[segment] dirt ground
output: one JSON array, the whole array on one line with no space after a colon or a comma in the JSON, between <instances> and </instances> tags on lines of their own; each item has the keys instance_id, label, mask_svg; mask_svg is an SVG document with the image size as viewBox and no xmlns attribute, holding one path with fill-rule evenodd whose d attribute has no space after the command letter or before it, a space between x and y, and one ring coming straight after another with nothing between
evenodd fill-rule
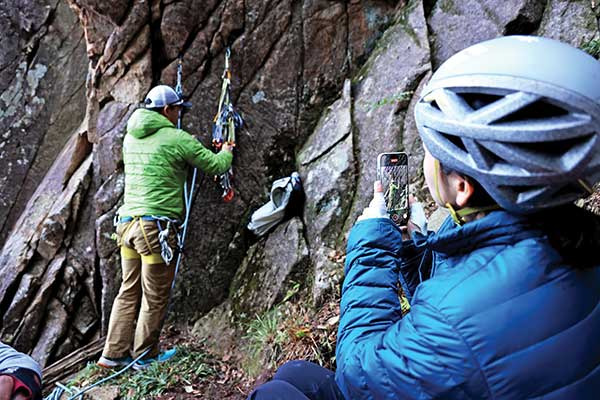
<instances>
[{"instance_id":1,"label":"dirt ground","mask_svg":"<svg viewBox=\"0 0 600 400\"><path fill-rule=\"evenodd\" d=\"M253 386L255 380L246 376L242 369L236 366L235 360L215 356L211 357L209 355L211 367L216 373L206 379L196 382L187 387L181 387L176 390L171 390L154 398L158 400L199 399L219 399L230 400L245 399ZM161 338L162 346L169 348L180 345L196 344L199 339L186 332L187 328L183 327L179 328L170 325L165 331ZM210 353L210 349L203 348L202 350ZM229 350L233 353L233 348Z\"/></svg>"},{"instance_id":2,"label":"dirt ground","mask_svg":"<svg viewBox=\"0 0 600 400\"><path fill-rule=\"evenodd\" d=\"M268 354L264 366L257 376L248 376L247 372L242 368L245 356L241 350L243 345L235 344L231 348L221 352L225 356L217 357L209 357L212 369L217 373L199 382L193 382L191 387L183 387L165 393L155 398L159 400L192 399L219 399L230 400L245 399L253 388L269 380L277 367L290 360L301 359L316 362L328 368L333 368L336 336L339 317L339 299L334 298L324 304L318 311L299 304L287 304L285 314L291 318L283 318L277 329L286 332L288 339L275 350L265 349ZM166 329L161 341L165 347L197 343L200 339L186 332L186 328L179 328L171 326ZM212 353L210 349L202 347L202 351Z\"/></svg>"}]
</instances>

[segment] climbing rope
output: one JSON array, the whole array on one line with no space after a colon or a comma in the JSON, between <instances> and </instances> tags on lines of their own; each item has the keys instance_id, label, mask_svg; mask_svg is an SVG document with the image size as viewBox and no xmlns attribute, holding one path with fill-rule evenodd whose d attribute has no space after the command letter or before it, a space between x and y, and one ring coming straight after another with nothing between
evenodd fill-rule
<instances>
[{"instance_id":1,"label":"climbing rope","mask_svg":"<svg viewBox=\"0 0 600 400\"><path fill-rule=\"evenodd\" d=\"M194 189L196 186L196 179L198 175L198 170L195 166L192 171L192 178L190 183L186 182L183 188L183 196L185 204L185 217L177 232L177 261L175 264L175 271L171 285L171 290L169 294L169 300L165 317L171 309L171 303L170 298L175 288L175 283L183 255L183 247L185 243L185 239L187 232L188 224L190 220L190 213L194 199ZM175 86L175 91L180 98L183 98L183 86L182 82L183 70L183 55L180 53L177 65L177 83ZM168 248L167 240L169 224L167 226L167 234L163 234L164 241L160 243L162 250L161 254L166 252L165 246ZM181 129L181 121L183 117L181 110L177 119L177 129ZM162 231L159 223L159 230ZM173 257L171 251L171 258Z\"/></svg>"},{"instance_id":2,"label":"climbing rope","mask_svg":"<svg viewBox=\"0 0 600 400\"><path fill-rule=\"evenodd\" d=\"M236 129L241 129L243 125L243 119L235 110L231 101L230 91L231 79L231 72L229 68L230 48L227 47L225 53L225 65L222 77L222 84L217 113L214 118L212 137L212 144L216 152L220 150L224 142L226 142L234 147L236 143ZM226 202L230 201L234 198L233 181L233 170L231 167L227 172L215 178L220 184L223 190L222 198Z\"/></svg>"},{"instance_id":3,"label":"climbing rope","mask_svg":"<svg viewBox=\"0 0 600 400\"><path fill-rule=\"evenodd\" d=\"M75 390L64 385L59 382L56 383L56 388L43 400L61 400L64 393L68 393L70 396L65 400L73 400L83 396L87 392L96 387L120 375L130 368L138 361L144 357L152 348L148 348L126 366L120 370L113 374L98 381L91 385L79 390Z\"/></svg>"}]
</instances>

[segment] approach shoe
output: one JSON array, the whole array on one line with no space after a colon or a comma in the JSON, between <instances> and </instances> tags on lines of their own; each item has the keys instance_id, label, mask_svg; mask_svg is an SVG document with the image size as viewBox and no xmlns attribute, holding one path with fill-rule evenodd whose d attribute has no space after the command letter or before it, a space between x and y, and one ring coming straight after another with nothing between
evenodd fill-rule
<instances>
[{"instance_id":1,"label":"approach shoe","mask_svg":"<svg viewBox=\"0 0 600 400\"><path fill-rule=\"evenodd\" d=\"M134 360L130 357L112 358L101 356L99 360L98 360L96 364L101 367L104 368L113 368L122 367L128 365Z\"/></svg>"},{"instance_id":2,"label":"approach shoe","mask_svg":"<svg viewBox=\"0 0 600 400\"><path fill-rule=\"evenodd\" d=\"M152 363L157 362L164 362L170 359L176 354L177 350L173 348L160 353L158 356L146 359L139 360L133 365L133 369L139 371L148 368Z\"/></svg>"}]
</instances>

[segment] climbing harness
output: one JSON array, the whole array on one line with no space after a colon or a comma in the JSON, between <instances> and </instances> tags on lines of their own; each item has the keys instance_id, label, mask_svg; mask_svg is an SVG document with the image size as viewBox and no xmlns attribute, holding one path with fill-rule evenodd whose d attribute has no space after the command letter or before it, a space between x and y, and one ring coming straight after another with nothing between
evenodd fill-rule
<instances>
[{"instance_id":1,"label":"climbing harness","mask_svg":"<svg viewBox=\"0 0 600 400\"><path fill-rule=\"evenodd\" d=\"M178 240L177 242L179 246L180 240L180 235L176 228L177 221L166 218L156 218L156 221L159 232L158 237L161 248L161 256L167 265L172 261L174 255L173 251L168 242L171 225L174 225L175 233ZM162 228L161 221L166 221L166 225L165 229Z\"/></svg>"},{"instance_id":2,"label":"climbing harness","mask_svg":"<svg viewBox=\"0 0 600 400\"><path fill-rule=\"evenodd\" d=\"M169 243L168 238L172 229L177 239L177 247L180 248L182 244L182 238L181 231L177 228L180 224L179 220L161 216L152 215L136 217L124 217L120 218L116 214L113 223L115 227L120 223L125 223L137 221L145 241L148 249L152 248L148 238L142 221L151 221L156 222L157 228L159 232L158 237L161 248L161 257L165 264L169 265L174 257L174 253ZM133 224L129 224L125 229L121 235L121 238L125 236ZM119 248L122 244L121 240L115 233L112 237L117 240ZM166 224L164 228L162 224Z\"/></svg>"},{"instance_id":3,"label":"climbing harness","mask_svg":"<svg viewBox=\"0 0 600 400\"><path fill-rule=\"evenodd\" d=\"M241 129L243 125L243 120L239 113L236 112L231 102L230 90L231 80L231 72L229 68L230 49L228 46L225 51L225 65L222 77L222 84L217 113L214 118L212 134L212 143L213 147L216 151L220 150L224 142L225 142L235 147L236 137L235 135L236 129ZM232 181L233 177L233 170L231 167L227 172L215 178L220 184L223 190L222 198L226 202L233 200L234 194Z\"/></svg>"}]
</instances>

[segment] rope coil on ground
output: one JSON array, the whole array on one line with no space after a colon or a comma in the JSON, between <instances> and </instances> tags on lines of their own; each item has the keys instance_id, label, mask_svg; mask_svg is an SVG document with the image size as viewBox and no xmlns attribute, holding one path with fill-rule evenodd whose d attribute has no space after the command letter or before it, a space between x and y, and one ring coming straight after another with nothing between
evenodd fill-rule
<instances>
[{"instance_id":1,"label":"rope coil on ground","mask_svg":"<svg viewBox=\"0 0 600 400\"><path fill-rule=\"evenodd\" d=\"M76 399L92 389L120 375L129 369L137 362L145 356L150 351L150 347L141 354L122 369L111 375L102 379L97 382L82 389L76 391L64 385L59 382L56 383L56 387L51 394L44 398L44 400L60 400L65 392L69 393L71 395L66 400L72 400Z\"/></svg>"}]
</instances>

